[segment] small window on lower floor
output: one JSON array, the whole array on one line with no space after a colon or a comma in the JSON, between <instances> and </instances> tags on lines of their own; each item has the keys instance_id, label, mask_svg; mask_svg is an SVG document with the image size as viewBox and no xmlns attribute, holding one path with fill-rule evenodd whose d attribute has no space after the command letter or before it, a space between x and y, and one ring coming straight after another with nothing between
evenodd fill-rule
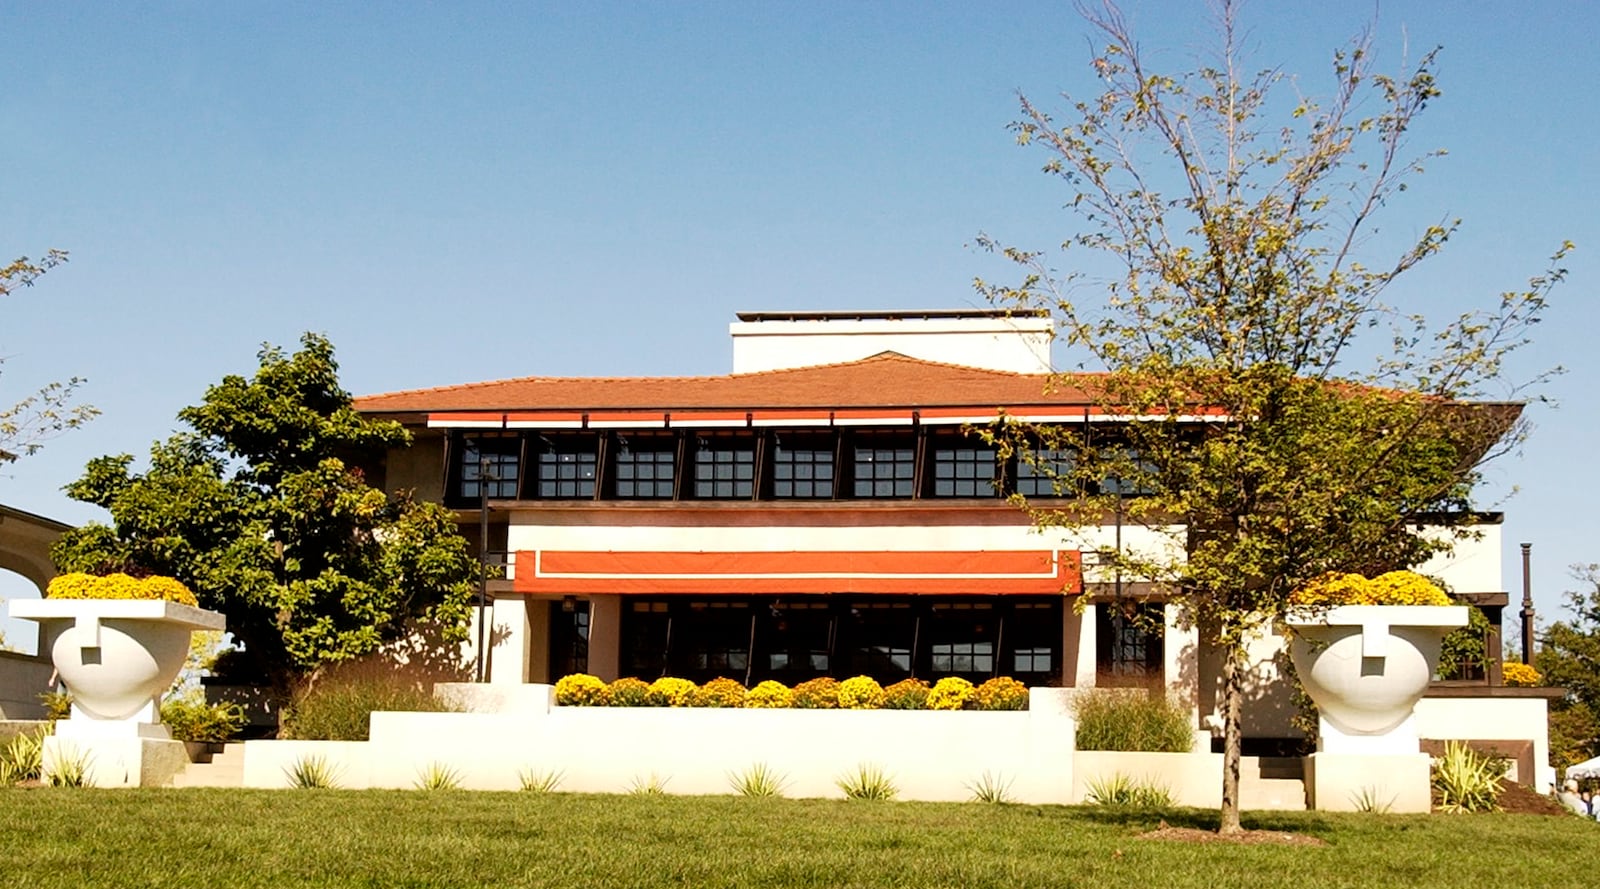
<instances>
[{"instance_id":1,"label":"small window on lower floor","mask_svg":"<svg viewBox=\"0 0 1600 889\"><path fill-rule=\"evenodd\" d=\"M1095 606L1098 685L1143 685L1162 682L1164 660L1163 605L1127 601L1102 603Z\"/></svg>"}]
</instances>

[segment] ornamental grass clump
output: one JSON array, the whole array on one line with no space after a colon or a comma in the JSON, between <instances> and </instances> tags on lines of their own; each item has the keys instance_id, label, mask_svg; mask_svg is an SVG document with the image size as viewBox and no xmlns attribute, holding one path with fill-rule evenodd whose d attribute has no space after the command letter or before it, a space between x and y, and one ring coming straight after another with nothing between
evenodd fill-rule
<instances>
[{"instance_id":1,"label":"ornamental grass clump","mask_svg":"<svg viewBox=\"0 0 1600 889\"><path fill-rule=\"evenodd\" d=\"M884 688L883 709L908 710L917 710L926 709L927 701L930 691L930 686L926 681L918 679L905 679Z\"/></svg>"},{"instance_id":2,"label":"ornamental grass clump","mask_svg":"<svg viewBox=\"0 0 1600 889\"><path fill-rule=\"evenodd\" d=\"M841 775L836 779L835 784L845 795L847 799L856 800L887 801L894 800L898 793L898 787L880 765L864 763L857 766L854 770Z\"/></svg>"},{"instance_id":3,"label":"ornamental grass clump","mask_svg":"<svg viewBox=\"0 0 1600 889\"><path fill-rule=\"evenodd\" d=\"M743 706L746 695L746 688L734 679L719 677L709 681L695 691L692 701L692 706L712 708L739 708Z\"/></svg>"},{"instance_id":4,"label":"ornamental grass clump","mask_svg":"<svg viewBox=\"0 0 1600 889\"><path fill-rule=\"evenodd\" d=\"M856 676L841 682L838 688L837 699L839 707L845 709L877 709L882 706L884 690L876 680L867 676Z\"/></svg>"},{"instance_id":5,"label":"ornamental grass clump","mask_svg":"<svg viewBox=\"0 0 1600 889\"><path fill-rule=\"evenodd\" d=\"M1506 771L1506 762L1499 757L1475 751L1464 742L1452 741L1446 743L1443 754L1432 760L1432 787L1438 811L1454 814L1499 811L1498 800L1501 790L1501 781Z\"/></svg>"},{"instance_id":6,"label":"ornamental grass clump","mask_svg":"<svg viewBox=\"0 0 1600 889\"><path fill-rule=\"evenodd\" d=\"M1194 732L1188 711L1162 695L1148 693L1142 690L1092 689L1078 694L1072 705L1077 722L1076 749L1106 751L1191 752L1194 742Z\"/></svg>"},{"instance_id":7,"label":"ornamental grass clump","mask_svg":"<svg viewBox=\"0 0 1600 889\"><path fill-rule=\"evenodd\" d=\"M963 710L973 698L976 690L971 681L958 677L946 677L939 680L929 692L926 703L927 708L931 710Z\"/></svg>"},{"instance_id":8,"label":"ornamental grass clump","mask_svg":"<svg viewBox=\"0 0 1600 889\"><path fill-rule=\"evenodd\" d=\"M827 677L822 677L799 683L793 690L792 708L801 709L835 709L839 706L838 695L839 684L837 680Z\"/></svg>"},{"instance_id":9,"label":"ornamental grass clump","mask_svg":"<svg viewBox=\"0 0 1600 889\"><path fill-rule=\"evenodd\" d=\"M79 572L72 572L55 577L48 583L45 597L53 599L144 600L167 601L198 608L197 599L187 586L172 577L152 576L141 579L122 573L97 576Z\"/></svg>"},{"instance_id":10,"label":"ornamental grass clump","mask_svg":"<svg viewBox=\"0 0 1600 889\"><path fill-rule=\"evenodd\" d=\"M455 709L416 682L397 675L330 676L304 688L293 697L284 716L280 737L287 739L362 741L369 740L371 713L380 711L447 712Z\"/></svg>"},{"instance_id":11,"label":"ornamental grass clump","mask_svg":"<svg viewBox=\"0 0 1600 889\"><path fill-rule=\"evenodd\" d=\"M1027 687L1019 681L1010 677L994 677L977 686L972 700L976 709L987 711L1016 711L1028 709L1029 695Z\"/></svg>"},{"instance_id":12,"label":"ornamental grass clump","mask_svg":"<svg viewBox=\"0 0 1600 889\"><path fill-rule=\"evenodd\" d=\"M651 683L647 696L648 706L669 707L687 707L693 705L694 697L699 688L690 680L672 677L662 677Z\"/></svg>"},{"instance_id":13,"label":"ornamental grass clump","mask_svg":"<svg viewBox=\"0 0 1600 889\"><path fill-rule=\"evenodd\" d=\"M564 676L555 683L556 704L563 706L606 706L608 687L604 681L593 675L580 673Z\"/></svg>"},{"instance_id":14,"label":"ornamental grass clump","mask_svg":"<svg viewBox=\"0 0 1600 889\"><path fill-rule=\"evenodd\" d=\"M211 705L197 689L180 695L173 695L162 702L160 709L160 721L166 725L173 739L181 741L213 743L223 743L236 737L245 724L247 716L240 704L224 700Z\"/></svg>"},{"instance_id":15,"label":"ornamental grass clump","mask_svg":"<svg viewBox=\"0 0 1600 889\"><path fill-rule=\"evenodd\" d=\"M748 709L781 709L791 707L794 695L792 690L782 683L772 680L766 680L759 683L746 694L744 707Z\"/></svg>"},{"instance_id":16,"label":"ornamental grass clump","mask_svg":"<svg viewBox=\"0 0 1600 889\"><path fill-rule=\"evenodd\" d=\"M1150 780L1139 780L1121 773L1115 773L1109 776L1092 779L1087 782L1085 802L1092 805L1147 809L1162 809L1172 807L1172 797L1169 788Z\"/></svg>"},{"instance_id":17,"label":"ornamental grass clump","mask_svg":"<svg viewBox=\"0 0 1600 889\"><path fill-rule=\"evenodd\" d=\"M607 697L608 705L615 707L638 707L649 706L649 684L637 678L631 677L616 679L608 686Z\"/></svg>"}]
</instances>

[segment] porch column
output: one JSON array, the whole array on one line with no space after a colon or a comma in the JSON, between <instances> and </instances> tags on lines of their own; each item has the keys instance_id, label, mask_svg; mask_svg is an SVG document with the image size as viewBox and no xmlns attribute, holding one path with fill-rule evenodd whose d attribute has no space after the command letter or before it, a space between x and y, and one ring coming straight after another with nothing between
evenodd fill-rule
<instances>
[{"instance_id":1,"label":"porch column","mask_svg":"<svg viewBox=\"0 0 1600 889\"><path fill-rule=\"evenodd\" d=\"M609 683L619 678L621 617L623 601L620 595L591 595L590 600L590 619L588 653L589 673Z\"/></svg>"}]
</instances>

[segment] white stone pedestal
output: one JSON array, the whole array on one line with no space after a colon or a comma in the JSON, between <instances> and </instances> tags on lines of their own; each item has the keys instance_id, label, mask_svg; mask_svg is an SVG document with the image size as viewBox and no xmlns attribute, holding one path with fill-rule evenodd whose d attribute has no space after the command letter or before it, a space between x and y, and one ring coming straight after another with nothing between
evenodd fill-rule
<instances>
[{"instance_id":1,"label":"white stone pedestal","mask_svg":"<svg viewBox=\"0 0 1600 889\"><path fill-rule=\"evenodd\" d=\"M1308 806L1312 809L1326 811L1360 811L1368 807L1390 813L1425 813L1431 810L1431 761L1428 755L1416 752L1395 754L1360 754L1319 752L1306 757L1305 776Z\"/></svg>"},{"instance_id":2,"label":"white stone pedestal","mask_svg":"<svg viewBox=\"0 0 1600 889\"><path fill-rule=\"evenodd\" d=\"M44 738L43 753L44 771L46 775L59 771L68 764L81 763L86 784L97 787L170 786L174 775L186 768L190 760L183 742L172 740L165 725L124 721L107 721L77 717L57 722L54 735Z\"/></svg>"}]
</instances>

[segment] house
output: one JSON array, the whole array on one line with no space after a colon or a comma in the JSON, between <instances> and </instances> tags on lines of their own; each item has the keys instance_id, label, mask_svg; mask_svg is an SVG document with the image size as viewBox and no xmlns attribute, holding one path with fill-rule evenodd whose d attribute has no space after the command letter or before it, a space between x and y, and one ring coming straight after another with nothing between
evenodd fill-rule
<instances>
[{"instance_id":1,"label":"house","mask_svg":"<svg viewBox=\"0 0 1600 889\"><path fill-rule=\"evenodd\" d=\"M594 378L531 377L364 396L355 405L369 415L399 420L416 435L415 447L388 455L380 484L453 506L474 545L504 556L504 578L490 582L489 681L496 683L550 682L566 674L784 681L869 674L879 679L1012 676L1035 686L1139 685L1161 687L1194 708L1196 732L1205 732L1215 708L1219 659L1154 591L1099 567L1097 554L1117 547L1160 548L1167 536L1108 517L1099 528L1041 533L1003 495L1051 496L1050 481L963 430L1005 413L1039 422L1110 423L1081 391L1048 387L1050 320L1043 312L953 310L889 312L749 312L732 324L733 372L725 376ZM1503 606L1498 518L1487 516L1477 538L1423 567L1489 616L1488 655L1473 678L1439 686L1417 711L1423 738L1470 738L1503 747L1532 770L1548 761L1543 698L1499 686L1499 627ZM1293 742L1292 695L1275 670L1283 640L1259 639L1245 723L1247 748L1270 753Z\"/></svg>"}]
</instances>

